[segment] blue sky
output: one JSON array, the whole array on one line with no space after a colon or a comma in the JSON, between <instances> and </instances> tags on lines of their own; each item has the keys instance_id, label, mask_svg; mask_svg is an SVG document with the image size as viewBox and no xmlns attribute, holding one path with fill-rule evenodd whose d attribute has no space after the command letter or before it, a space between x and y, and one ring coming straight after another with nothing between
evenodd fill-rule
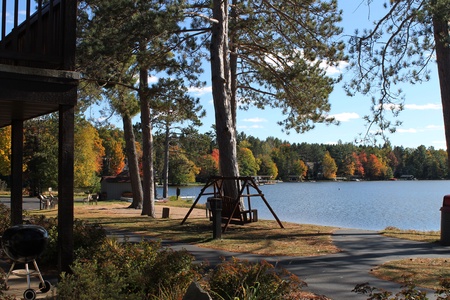
<instances>
[{"instance_id":1,"label":"blue sky","mask_svg":"<svg viewBox=\"0 0 450 300\"><path fill-rule=\"evenodd\" d=\"M366 124L362 117L369 114L371 102L368 96L357 95L353 97L347 97L343 89L343 83L351 78L351 71L346 71L342 69L344 78L342 82L335 87L333 92L330 96L331 109L329 113L342 123L338 126L332 125L317 124L315 128L307 133L299 134L292 132L288 135L282 132L281 127L275 123L283 118L280 111L272 109L261 110L254 108L247 111L238 111L237 120L238 131L263 139L271 136L294 143L336 143L340 140L344 142L352 142L367 131ZM439 85L436 66L433 61L431 81L418 85L407 84L400 86L405 93L405 108L397 119L403 122L394 134L387 134L393 146L416 147L420 145L432 146L438 149L445 149L445 139ZM368 19L368 9L363 5L359 5L359 1L341 1L341 7L344 11L344 19L341 25L345 28L342 39L347 40L346 34L352 33L355 25L366 27L370 26ZM203 119L203 125L201 132L211 130L211 126L214 122L214 108L212 102L211 87L209 83L203 90L193 90L191 94L201 98L202 104L207 112L207 117ZM205 66L204 78L209 81L209 67ZM382 12L382 10L377 11L374 3L370 15Z\"/></svg>"},{"instance_id":2,"label":"blue sky","mask_svg":"<svg viewBox=\"0 0 450 300\"><path fill-rule=\"evenodd\" d=\"M238 111L237 120L238 131L263 139L271 136L294 143L336 143L340 140L344 142L352 142L367 131L366 124L362 117L370 113L370 98L358 94L354 97L347 97L341 85L351 78L351 73L342 68L343 81L335 87L333 92L330 96L331 109L329 113L342 123L338 126L319 124L313 130L299 135L293 131L288 135L282 132L282 128L275 123L283 118L279 110L269 109L262 110L253 108L247 111ZM433 61L431 68L431 81L418 85L411 85L407 84L400 86L405 92L405 110L396 118L404 123L398 128L395 134L387 134L393 146L415 147L422 145L445 149L445 141L442 111L436 65ZM383 12L381 1L373 3L370 12L365 5L366 0L339 0L341 8L344 12L344 19L341 25L344 29L344 33L341 38L345 41L348 39L346 35L353 33L355 26L369 28L371 24L368 20L369 14L372 18ZM207 116L202 120L204 124L200 130L201 132L210 131L214 120L214 108L212 103L211 87L210 83L203 89L191 91L192 95L200 98L203 106L207 112ZM209 64L205 65L204 81L210 82ZM97 108L92 108L87 114L96 114ZM112 121L121 127L121 123L116 117ZM24 13L22 10L19 14L23 17Z\"/></svg>"}]
</instances>

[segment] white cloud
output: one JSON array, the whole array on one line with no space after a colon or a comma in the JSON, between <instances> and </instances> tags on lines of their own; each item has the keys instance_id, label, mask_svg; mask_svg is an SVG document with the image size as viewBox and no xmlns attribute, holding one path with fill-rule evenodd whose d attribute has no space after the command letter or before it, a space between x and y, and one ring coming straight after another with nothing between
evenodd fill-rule
<instances>
[{"instance_id":1,"label":"white cloud","mask_svg":"<svg viewBox=\"0 0 450 300\"><path fill-rule=\"evenodd\" d=\"M418 131L417 129L413 128L403 129L405 128L400 128L396 129L396 132L403 133L417 133Z\"/></svg>"},{"instance_id":2,"label":"white cloud","mask_svg":"<svg viewBox=\"0 0 450 300\"><path fill-rule=\"evenodd\" d=\"M212 86L209 86L200 88L194 87L190 87L188 91L195 94L199 95L210 94L212 93Z\"/></svg>"},{"instance_id":3,"label":"white cloud","mask_svg":"<svg viewBox=\"0 0 450 300\"><path fill-rule=\"evenodd\" d=\"M343 112L345 113L333 114L335 115L330 115L330 117L334 117L337 121L343 122L347 122L353 119L359 119L360 117L357 113L351 112Z\"/></svg>"},{"instance_id":4,"label":"white cloud","mask_svg":"<svg viewBox=\"0 0 450 300\"><path fill-rule=\"evenodd\" d=\"M422 105L414 104L405 104L405 108L407 109L414 110L438 110L442 109L442 106L439 104L429 103L427 104Z\"/></svg>"},{"instance_id":5,"label":"white cloud","mask_svg":"<svg viewBox=\"0 0 450 300\"><path fill-rule=\"evenodd\" d=\"M442 125L428 125L427 127L426 125L426 129L433 130L444 130L444 126Z\"/></svg>"},{"instance_id":6,"label":"white cloud","mask_svg":"<svg viewBox=\"0 0 450 300\"><path fill-rule=\"evenodd\" d=\"M332 66L328 65L326 61L324 61L320 63L320 67L325 70L328 76L339 74L343 73L343 70L346 69L349 64L349 63L341 60L337 66Z\"/></svg>"},{"instance_id":7,"label":"white cloud","mask_svg":"<svg viewBox=\"0 0 450 300\"><path fill-rule=\"evenodd\" d=\"M263 118L258 118L259 117L255 118L249 118L241 120L244 122L258 123L267 122L267 120Z\"/></svg>"},{"instance_id":8,"label":"white cloud","mask_svg":"<svg viewBox=\"0 0 450 300\"><path fill-rule=\"evenodd\" d=\"M151 83L157 83L159 80L159 78L155 76L149 76L148 78L148 82Z\"/></svg>"}]
</instances>

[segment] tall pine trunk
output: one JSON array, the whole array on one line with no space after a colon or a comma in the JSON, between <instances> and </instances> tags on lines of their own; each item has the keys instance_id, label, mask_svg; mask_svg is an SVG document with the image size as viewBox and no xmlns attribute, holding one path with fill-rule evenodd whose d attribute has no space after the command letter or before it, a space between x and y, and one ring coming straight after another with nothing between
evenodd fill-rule
<instances>
[{"instance_id":1,"label":"tall pine trunk","mask_svg":"<svg viewBox=\"0 0 450 300\"><path fill-rule=\"evenodd\" d=\"M133 201L129 208L141 209L143 201L143 192L139 170L138 156L137 154L135 142L135 136L133 130L132 121L131 116L127 115L122 115L123 124L125 141L126 145L126 151L130 178L133 197Z\"/></svg>"},{"instance_id":2,"label":"tall pine trunk","mask_svg":"<svg viewBox=\"0 0 450 300\"><path fill-rule=\"evenodd\" d=\"M212 25L211 49L210 47L211 59L212 91L215 110L216 133L219 150L219 166L221 175L227 177L235 177L239 176L237 157L236 129L233 119L233 106L231 102L231 83L229 53L228 38L228 11L229 7L228 0L213 0L213 18L218 21ZM225 195L233 198L237 197L238 189L233 180L231 185L224 185Z\"/></svg>"},{"instance_id":3,"label":"tall pine trunk","mask_svg":"<svg viewBox=\"0 0 450 300\"><path fill-rule=\"evenodd\" d=\"M169 153L170 133L170 128L168 120L167 122L166 120L165 129L164 151L164 157L163 174L163 198L167 198L168 196L168 186L169 166Z\"/></svg>"},{"instance_id":4,"label":"tall pine trunk","mask_svg":"<svg viewBox=\"0 0 450 300\"><path fill-rule=\"evenodd\" d=\"M435 42L439 81L440 85L441 99L443 110L443 115L447 149L448 165L448 172L450 172L450 49L448 46L448 42L450 38L449 32L448 21L444 18L435 17L433 20L433 25Z\"/></svg>"},{"instance_id":5,"label":"tall pine trunk","mask_svg":"<svg viewBox=\"0 0 450 300\"><path fill-rule=\"evenodd\" d=\"M148 70L145 68L140 68L140 86L139 93L141 112L141 121L143 141L143 157L142 161L143 175L143 202L141 215L147 215L155 218L154 196L153 151L153 140L152 133L150 105L148 89Z\"/></svg>"}]
</instances>

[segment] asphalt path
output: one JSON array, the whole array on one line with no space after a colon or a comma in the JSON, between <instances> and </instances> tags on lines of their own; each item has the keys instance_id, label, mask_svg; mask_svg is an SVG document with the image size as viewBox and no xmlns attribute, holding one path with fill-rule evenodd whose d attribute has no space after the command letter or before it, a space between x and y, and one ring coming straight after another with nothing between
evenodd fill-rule
<instances>
[{"instance_id":1,"label":"asphalt path","mask_svg":"<svg viewBox=\"0 0 450 300\"><path fill-rule=\"evenodd\" d=\"M40 208L40 200L36 197L23 197L22 203L24 211L25 210L39 210ZM10 206L11 200L12 199L3 197L1 198L0 199L0 203L7 205L9 208Z\"/></svg>"}]
</instances>

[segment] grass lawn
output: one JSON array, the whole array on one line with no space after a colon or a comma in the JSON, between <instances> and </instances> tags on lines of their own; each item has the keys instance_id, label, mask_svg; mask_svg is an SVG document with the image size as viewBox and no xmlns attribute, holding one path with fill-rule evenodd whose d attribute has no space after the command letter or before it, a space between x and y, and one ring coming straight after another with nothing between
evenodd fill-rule
<instances>
[{"instance_id":1,"label":"grass lawn","mask_svg":"<svg viewBox=\"0 0 450 300\"><path fill-rule=\"evenodd\" d=\"M113 228L122 229L156 238L188 243L203 247L218 249L235 252L246 252L265 255L314 256L335 253L339 251L332 243L331 236L335 228L325 226L305 225L283 222L284 229L280 228L276 221L261 220L257 222L241 225L229 225L226 232L222 234L222 239L212 239L212 231L211 222L206 217L205 211L197 212L196 217L189 217L182 226L181 221L192 203L182 200L159 204L157 204L157 208L164 206L169 207L175 215L177 210L182 210L181 217L165 219L140 216L140 210L126 209L129 203L119 202L100 202L96 205L88 205L77 202L74 209L75 218L81 219L100 224L106 228ZM33 214L43 214L49 217L56 217L57 209L46 211L34 211Z\"/></svg>"}]
</instances>

